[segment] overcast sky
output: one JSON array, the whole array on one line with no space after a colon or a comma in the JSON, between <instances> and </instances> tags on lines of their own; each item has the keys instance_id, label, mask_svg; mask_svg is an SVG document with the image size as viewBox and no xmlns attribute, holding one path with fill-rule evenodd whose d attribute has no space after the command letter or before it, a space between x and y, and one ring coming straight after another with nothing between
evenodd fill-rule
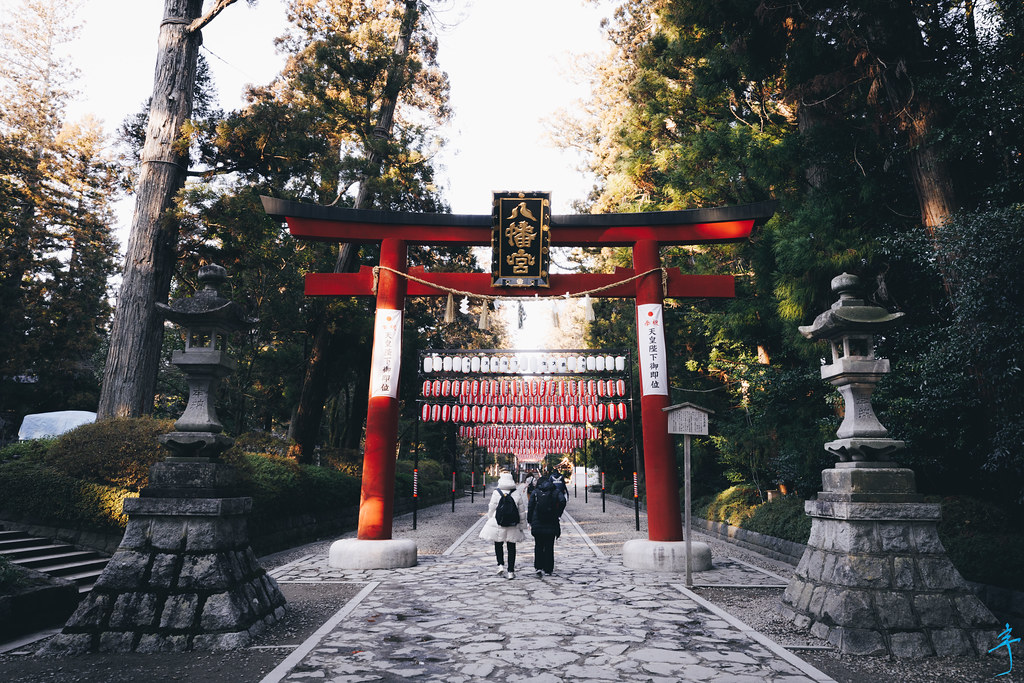
<instances>
[{"instance_id":1,"label":"overcast sky","mask_svg":"<svg viewBox=\"0 0 1024 683\"><path fill-rule=\"evenodd\" d=\"M448 133L450 142L442 156L444 191L455 213L488 214L492 190L551 190L554 213L570 213L571 202L584 197L593 182L576 171L577 162L570 154L559 152L548 143L542 122L583 95L584 89L570 80L571 55L604 50L599 24L603 12L580 0L445 0L433 2L439 20L450 27L441 32L439 59L451 78L451 103L456 116ZM80 73L81 96L70 111L73 116L91 113L104 120L109 131L138 109L151 92L158 29L164 3L159 0L85 0L79 14L84 23L80 38L71 48ZM246 83L266 84L279 72L284 60L275 51L273 40L285 30L284 0L260 0L255 8L239 0L204 29L204 53L211 66L224 109L238 107ZM527 96L512 101L507 98L510 84ZM14 0L0 0L0 6L13 4Z\"/></svg>"}]
</instances>

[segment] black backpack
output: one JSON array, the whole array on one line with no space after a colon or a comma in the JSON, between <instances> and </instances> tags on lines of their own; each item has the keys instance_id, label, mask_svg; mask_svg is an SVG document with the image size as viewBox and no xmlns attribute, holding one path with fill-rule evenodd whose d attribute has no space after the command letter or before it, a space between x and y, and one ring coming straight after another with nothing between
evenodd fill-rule
<instances>
[{"instance_id":1,"label":"black backpack","mask_svg":"<svg viewBox=\"0 0 1024 683\"><path fill-rule=\"evenodd\" d=\"M518 506L511 493L506 493L499 489L500 500L497 505L495 513L495 519L498 525L504 527L512 527L519 524L520 518Z\"/></svg>"},{"instance_id":2,"label":"black backpack","mask_svg":"<svg viewBox=\"0 0 1024 683\"><path fill-rule=\"evenodd\" d=\"M557 509L556 500L559 494L553 485L546 485L537 489L535 493L535 500L534 519L541 522L554 522L560 515Z\"/></svg>"}]
</instances>

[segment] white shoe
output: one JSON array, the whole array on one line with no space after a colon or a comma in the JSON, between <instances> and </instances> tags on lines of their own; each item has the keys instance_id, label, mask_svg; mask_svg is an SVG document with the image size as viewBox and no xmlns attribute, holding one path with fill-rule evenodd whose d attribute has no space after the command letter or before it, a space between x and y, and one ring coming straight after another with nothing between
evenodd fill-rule
<instances>
[{"instance_id":1,"label":"white shoe","mask_svg":"<svg viewBox=\"0 0 1024 683\"><path fill-rule=\"evenodd\" d=\"M536 570L536 574L537 578L543 578L543 572L540 570Z\"/></svg>"},{"instance_id":2,"label":"white shoe","mask_svg":"<svg viewBox=\"0 0 1024 683\"><path fill-rule=\"evenodd\" d=\"M499 564L498 566L497 564L497 573L500 577L506 574L506 570L504 565Z\"/></svg>"},{"instance_id":3,"label":"white shoe","mask_svg":"<svg viewBox=\"0 0 1024 683\"><path fill-rule=\"evenodd\" d=\"M510 580L515 579L515 573L510 571L506 573L506 578Z\"/></svg>"}]
</instances>

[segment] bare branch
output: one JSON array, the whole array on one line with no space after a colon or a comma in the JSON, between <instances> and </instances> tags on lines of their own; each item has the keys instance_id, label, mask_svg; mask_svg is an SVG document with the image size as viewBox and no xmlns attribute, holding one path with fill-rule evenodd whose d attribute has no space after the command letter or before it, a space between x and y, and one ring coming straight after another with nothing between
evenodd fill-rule
<instances>
[{"instance_id":1,"label":"bare branch","mask_svg":"<svg viewBox=\"0 0 1024 683\"><path fill-rule=\"evenodd\" d=\"M208 24L225 9L230 5L235 3L238 0L217 0L216 4L204 15L194 20L186 29L186 33L192 33L200 30Z\"/></svg>"}]
</instances>

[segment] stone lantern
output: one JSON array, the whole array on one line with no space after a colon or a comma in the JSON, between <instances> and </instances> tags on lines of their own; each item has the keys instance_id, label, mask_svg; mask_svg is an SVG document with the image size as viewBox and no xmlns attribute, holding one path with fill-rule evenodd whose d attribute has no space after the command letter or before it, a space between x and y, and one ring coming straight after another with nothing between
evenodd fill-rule
<instances>
[{"instance_id":1,"label":"stone lantern","mask_svg":"<svg viewBox=\"0 0 1024 683\"><path fill-rule=\"evenodd\" d=\"M876 358L874 352L874 335L884 330L901 317L904 313L890 313L880 307L868 305L854 294L860 282L856 276L843 273L832 280L832 290L840 296L831 308L818 316L812 325L798 328L802 335L811 340L825 339L830 343L832 362L821 368L821 377L838 389L844 400L845 412L844 418L836 434L839 439L825 444L825 449L838 457L841 462L879 462L885 460L905 446L904 442L887 438L887 431L876 417L871 401L871 395L876 385L891 368L888 359Z\"/></svg>"},{"instance_id":2,"label":"stone lantern","mask_svg":"<svg viewBox=\"0 0 1024 683\"><path fill-rule=\"evenodd\" d=\"M839 459L834 468L822 471L822 491L804 506L813 523L807 547L782 598L782 615L848 654L886 654L899 657L981 655L994 643L997 621L966 584L949 559L937 535L940 505L924 503L916 490L913 470L899 467L889 459L905 447L904 442L888 438L871 405L872 389L890 369L888 360L874 357L874 336L902 316L868 304L855 295L859 278L843 273L831 282L840 299L800 332L809 339L829 341L832 362L821 367L822 378L835 385L844 399L845 413L836 438L824 447Z\"/></svg>"},{"instance_id":3,"label":"stone lantern","mask_svg":"<svg viewBox=\"0 0 1024 683\"><path fill-rule=\"evenodd\" d=\"M189 390L187 407L175 424L175 431L161 438L161 442L177 457L198 457L215 458L233 442L221 433L224 429L217 417L213 395L219 380L235 369L235 361L227 354L227 339L231 332L252 327L258 321L245 315L241 305L223 298L217 289L227 278L226 270L218 265L207 265L199 268L198 277L202 287L193 297L176 300L169 305L157 304L157 308L164 318L181 326L185 332L185 349L173 351L171 362L185 374Z\"/></svg>"},{"instance_id":4,"label":"stone lantern","mask_svg":"<svg viewBox=\"0 0 1024 683\"><path fill-rule=\"evenodd\" d=\"M223 432L210 398L217 381L235 366L226 353L227 333L250 326L255 321L245 316L240 306L221 297L216 287L227 278L225 268L213 265L199 269L199 279L203 287L196 295L159 308L163 316L186 329L186 349L175 352L171 361L187 375L190 400L174 431L159 439L173 454L150 468L148 484L137 498L127 498L123 504L128 521L122 542L92 589L63 628L44 648L48 654L79 654L89 652L154 652L233 649L246 646L252 637L283 617L285 600L276 582L261 568L248 539L247 518L252 509L252 498L238 495L236 470L217 458L233 442Z\"/></svg>"}]
</instances>

